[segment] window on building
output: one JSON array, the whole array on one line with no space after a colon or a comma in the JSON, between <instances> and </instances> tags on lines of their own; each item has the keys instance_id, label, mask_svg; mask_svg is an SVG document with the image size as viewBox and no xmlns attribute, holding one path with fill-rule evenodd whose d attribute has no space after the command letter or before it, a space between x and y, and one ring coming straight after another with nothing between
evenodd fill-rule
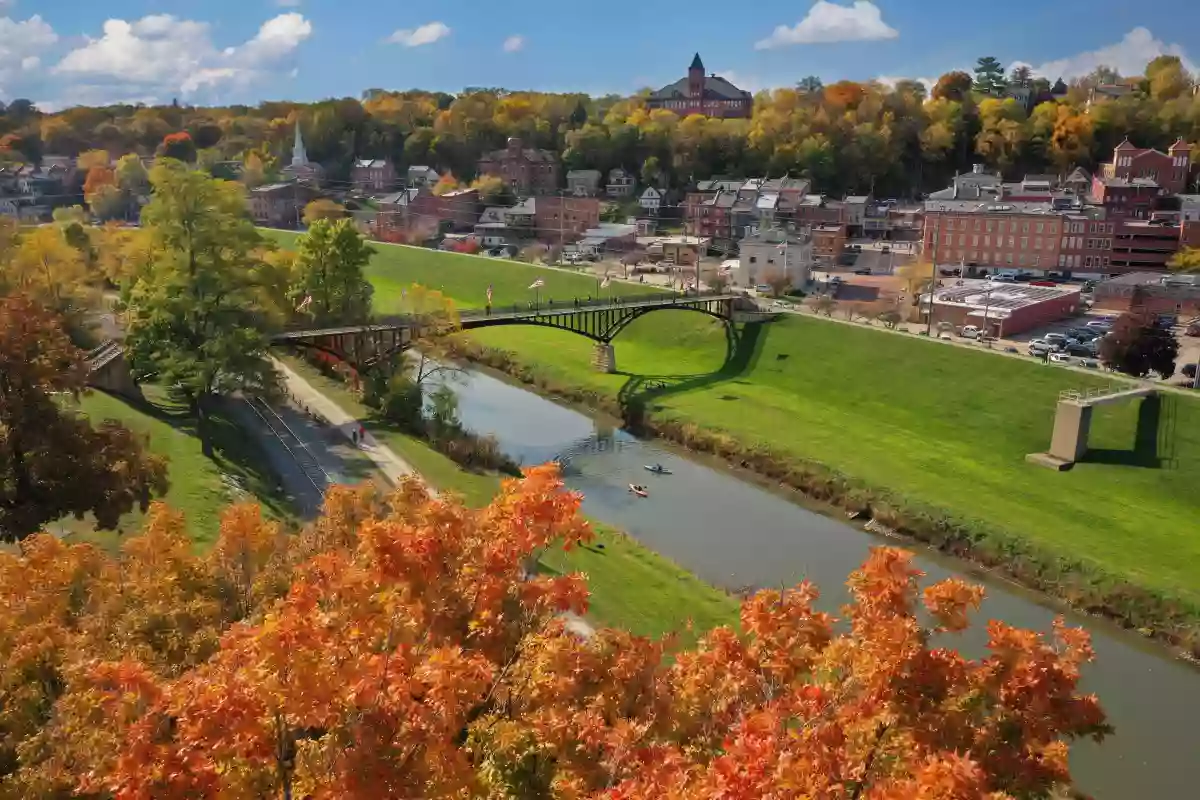
<instances>
[{"instance_id":1,"label":"window on building","mask_svg":"<svg viewBox=\"0 0 1200 800\"><path fill-rule=\"evenodd\" d=\"M1061 269L1066 266L1066 255L1060 254L1058 258L1058 265Z\"/></svg>"},{"instance_id":2,"label":"window on building","mask_svg":"<svg viewBox=\"0 0 1200 800\"><path fill-rule=\"evenodd\" d=\"M1027 222L1023 222L1021 228L1021 232L1024 233L1028 233L1029 231L1029 223Z\"/></svg>"},{"instance_id":3,"label":"window on building","mask_svg":"<svg viewBox=\"0 0 1200 800\"><path fill-rule=\"evenodd\" d=\"M1012 253L1007 253L1005 259L1006 265L1013 265L1013 257Z\"/></svg>"},{"instance_id":4,"label":"window on building","mask_svg":"<svg viewBox=\"0 0 1200 800\"><path fill-rule=\"evenodd\" d=\"M974 225L974 230L977 232L981 230L982 228L982 224L980 220L975 220Z\"/></svg>"},{"instance_id":5,"label":"window on building","mask_svg":"<svg viewBox=\"0 0 1200 800\"><path fill-rule=\"evenodd\" d=\"M1084 256L1084 267L1092 267L1092 256Z\"/></svg>"},{"instance_id":6,"label":"window on building","mask_svg":"<svg viewBox=\"0 0 1200 800\"><path fill-rule=\"evenodd\" d=\"M1008 235L1007 246L1012 249L1015 245L1015 237L1011 235Z\"/></svg>"},{"instance_id":7,"label":"window on building","mask_svg":"<svg viewBox=\"0 0 1200 800\"><path fill-rule=\"evenodd\" d=\"M1039 222L1036 225L1036 232L1040 234L1044 232L1045 223Z\"/></svg>"},{"instance_id":8,"label":"window on building","mask_svg":"<svg viewBox=\"0 0 1200 800\"><path fill-rule=\"evenodd\" d=\"M989 233L993 231L994 222L992 220L988 220L986 224L986 229Z\"/></svg>"},{"instance_id":9,"label":"window on building","mask_svg":"<svg viewBox=\"0 0 1200 800\"><path fill-rule=\"evenodd\" d=\"M958 240L958 244L961 246L965 246L966 235L964 234L959 234Z\"/></svg>"},{"instance_id":10,"label":"window on building","mask_svg":"<svg viewBox=\"0 0 1200 800\"><path fill-rule=\"evenodd\" d=\"M752 264L756 264L757 262L757 257L755 256L750 256L749 259L749 263Z\"/></svg>"},{"instance_id":11,"label":"window on building","mask_svg":"<svg viewBox=\"0 0 1200 800\"><path fill-rule=\"evenodd\" d=\"M1027 250L1029 245L1029 238L1022 236L1020 242L1021 242L1020 246L1022 250Z\"/></svg>"},{"instance_id":12,"label":"window on building","mask_svg":"<svg viewBox=\"0 0 1200 800\"><path fill-rule=\"evenodd\" d=\"M1035 237L1035 249L1039 250L1043 248L1043 237L1037 236L1039 237Z\"/></svg>"},{"instance_id":13,"label":"window on building","mask_svg":"<svg viewBox=\"0 0 1200 800\"><path fill-rule=\"evenodd\" d=\"M1102 258L1103 266L1107 268L1110 264L1110 259L1107 255Z\"/></svg>"},{"instance_id":14,"label":"window on building","mask_svg":"<svg viewBox=\"0 0 1200 800\"><path fill-rule=\"evenodd\" d=\"M971 245L974 247L978 247L980 238L979 235L972 235Z\"/></svg>"},{"instance_id":15,"label":"window on building","mask_svg":"<svg viewBox=\"0 0 1200 800\"><path fill-rule=\"evenodd\" d=\"M1031 266L1036 267L1040 267L1040 256L1036 255L1032 257L1032 262Z\"/></svg>"}]
</instances>

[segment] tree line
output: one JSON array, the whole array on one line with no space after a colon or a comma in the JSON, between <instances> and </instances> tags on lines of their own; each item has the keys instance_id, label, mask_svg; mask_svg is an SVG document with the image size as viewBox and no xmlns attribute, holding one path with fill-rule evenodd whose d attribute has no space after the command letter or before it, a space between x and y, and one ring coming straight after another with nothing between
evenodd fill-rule
<instances>
[{"instance_id":1,"label":"tree line","mask_svg":"<svg viewBox=\"0 0 1200 800\"><path fill-rule=\"evenodd\" d=\"M1174 55L1149 61L1143 75L1127 79L1104 67L1072 83L1062 95L1051 97L1049 83L1020 66L1007 75L995 59L981 58L975 74L948 72L930 89L915 81L822 84L816 77L757 95L751 119L725 120L647 109L646 90L630 98L469 88L458 94L370 89L360 98L337 98L309 104L277 102L215 108L118 106L73 108L44 115L26 101L13 102L0 117L0 159L35 161L44 154L74 155L97 149L112 153L163 154L190 160L224 178L232 161L251 184L271 179L290 156L295 122L300 121L310 158L325 165L335 186L348 181L355 158L388 158L398 165L429 165L465 183L475 178L478 157L514 136L560 155L565 169L630 169L646 183L675 187L710 177L790 174L811 178L817 192L904 196L943 186L951 175L979 161L1013 176L1029 171L1062 173L1075 165L1093 168L1126 136L1141 146L1165 148L1178 137L1200 143L1200 98L1192 94L1193 79ZM1088 106L1090 88L1121 80L1133 89L1128 95ZM1008 94L1028 92L1032 107Z\"/></svg>"}]
</instances>

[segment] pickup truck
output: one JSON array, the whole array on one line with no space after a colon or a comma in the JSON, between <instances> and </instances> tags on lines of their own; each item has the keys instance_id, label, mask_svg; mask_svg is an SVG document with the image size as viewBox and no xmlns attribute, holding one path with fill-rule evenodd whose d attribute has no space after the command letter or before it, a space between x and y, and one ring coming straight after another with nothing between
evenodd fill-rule
<instances>
[{"instance_id":1,"label":"pickup truck","mask_svg":"<svg viewBox=\"0 0 1200 800\"><path fill-rule=\"evenodd\" d=\"M973 339L978 339L983 332L978 327L971 325L966 325L959 331L959 335L964 338Z\"/></svg>"}]
</instances>

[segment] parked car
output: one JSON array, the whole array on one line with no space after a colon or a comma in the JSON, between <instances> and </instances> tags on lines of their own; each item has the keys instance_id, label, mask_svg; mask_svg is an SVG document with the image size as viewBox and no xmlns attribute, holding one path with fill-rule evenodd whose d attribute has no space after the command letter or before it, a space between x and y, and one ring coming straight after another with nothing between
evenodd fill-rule
<instances>
[{"instance_id":1,"label":"parked car","mask_svg":"<svg viewBox=\"0 0 1200 800\"><path fill-rule=\"evenodd\" d=\"M1066 346L1065 352L1069 355L1084 358L1090 358L1095 356L1095 348L1087 344L1077 343Z\"/></svg>"},{"instance_id":2,"label":"parked car","mask_svg":"<svg viewBox=\"0 0 1200 800\"><path fill-rule=\"evenodd\" d=\"M1092 369L1099 369L1101 366L1101 362L1097 359L1093 357L1086 357L1078 359L1078 363L1080 366Z\"/></svg>"},{"instance_id":3,"label":"parked car","mask_svg":"<svg viewBox=\"0 0 1200 800\"><path fill-rule=\"evenodd\" d=\"M1047 280L1035 280L1030 282L1030 286L1047 287L1054 287L1058 285L1055 282Z\"/></svg>"},{"instance_id":4,"label":"parked car","mask_svg":"<svg viewBox=\"0 0 1200 800\"><path fill-rule=\"evenodd\" d=\"M1077 340L1065 334L1055 332L1045 334L1040 338L1052 345L1056 345L1062 348L1068 347L1072 344L1078 344Z\"/></svg>"},{"instance_id":5,"label":"parked car","mask_svg":"<svg viewBox=\"0 0 1200 800\"><path fill-rule=\"evenodd\" d=\"M1014 278L1010 275L994 274L987 276L986 280L993 282L1004 282L1009 283L1014 282Z\"/></svg>"},{"instance_id":6,"label":"parked car","mask_svg":"<svg viewBox=\"0 0 1200 800\"><path fill-rule=\"evenodd\" d=\"M1086 327L1104 333L1112 330L1112 326L1111 322L1104 320L1093 320L1086 323Z\"/></svg>"},{"instance_id":7,"label":"parked car","mask_svg":"<svg viewBox=\"0 0 1200 800\"><path fill-rule=\"evenodd\" d=\"M1050 353L1052 348L1049 344L1042 340L1036 339L1028 342L1028 351L1031 356L1043 357Z\"/></svg>"},{"instance_id":8,"label":"parked car","mask_svg":"<svg viewBox=\"0 0 1200 800\"><path fill-rule=\"evenodd\" d=\"M1056 353L1058 352L1049 354L1049 361L1053 363L1066 364L1072 364L1075 360L1074 358L1064 353Z\"/></svg>"},{"instance_id":9,"label":"parked car","mask_svg":"<svg viewBox=\"0 0 1200 800\"><path fill-rule=\"evenodd\" d=\"M880 252L883 253L890 253L891 249L889 245L885 245L880 248Z\"/></svg>"},{"instance_id":10,"label":"parked car","mask_svg":"<svg viewBox=\"0 0 1200 800\"><path fill-rule=\"evenodd\" d=\"M959 335L964 338L973 339L977 339L982 335L982 330L975 326L971 325L966 325L959 331Z\"/></svg>"},{"instance_id":11,"label":"parked car","mask_svg":"<svg viewBox=\"0 0 1200 800\"><path fill-rule=\"evenodd\" d=\"M873 271L869 268L865 267L855 268L853 272L856 275L871 275Z\"/></svg>"}]
</instances>

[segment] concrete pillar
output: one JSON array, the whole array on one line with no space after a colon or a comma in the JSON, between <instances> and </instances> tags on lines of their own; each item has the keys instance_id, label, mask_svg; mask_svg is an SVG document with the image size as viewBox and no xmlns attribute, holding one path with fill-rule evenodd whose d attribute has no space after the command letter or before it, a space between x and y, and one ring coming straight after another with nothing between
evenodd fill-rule
<instances>
[{"instance_id":1,"label":"concrete pillar","mask_svg":"<svg viewBox=\"0 0 1200 800\"><path fill-rule=\"evenodd\" d=\"M1073 463L1080 460L1087 451L1093 406L1070 400L1062 400L1057 406L1049 455L1064 462Z\"/></svg>"},{"instance_id":2,"label":"concrete pillar","mask_svg":"<svg viewBox=\"0 0 1200 800\"><path fill-rule=\"evenodd\" d=\"M593 365L596 371L606 373L614 373L616 369L615 353L612 345L608 343L597 343L594 350Z\"/></svg>"}]
</instances>

